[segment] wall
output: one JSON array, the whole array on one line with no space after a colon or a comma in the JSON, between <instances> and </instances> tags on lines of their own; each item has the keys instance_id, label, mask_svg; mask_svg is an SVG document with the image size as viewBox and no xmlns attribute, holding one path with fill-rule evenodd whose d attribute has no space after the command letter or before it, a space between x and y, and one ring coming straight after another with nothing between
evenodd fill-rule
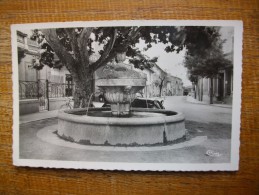
<instances>
[{"instance_id":1,"label":"wall","mask_svg":"<svg viewBox=\"0 0 259 195\"><path fill-rule=\"evenodd\" d=\"M182 96L183 94L183 83L181 79L177 77L173 76L169 74L167 76L166 83L167 81L166 86L166 95L171 96L169 95L176 96Z\"/></svg>"},{"instance_id":2,"label":"wall","mask_svg":"<svg viewBox=\"0 0 259 195\"><path fill-rule=\"evenodd\" d=\"M36 99L23 99L25 100L20 100L19 105L19 109L20 115L29 114L39 112L39 101Z\"/></svg>"},{"instance_id":3,"label":"wall","mask_svg":"<svg viewBox=\"0 0 259 195\"><path fill-rule=\"evenodd\" d=\"M258 127L259 115L259 79L258 75L259 69L259 53L258 49L259 25L259 2L255 0L231 0L227 1L197 0L167 0L159 1L155 0L95 1L89 2L82 0L69 1L65 0L57 1L49 0L35 1L31 0L19 1L1 0L0 5L0 43L0 81L1 85L0 108L0 194L63 194L100 194L104 195L109 194L127 195L142 194L160 194L164 195L173 194L259 194L259 157L258 153L259 143L259 131ZM13 167L12 162L12 79L10 25L16 23L98 20L124 20L133 20L140 19L199 19L244 20L244 26L242 100L241 138L240 152L240 170L236 172L135 172L110 171L93 171L65 169L45 169L41 168Z\"/></svg>"}]
</instances>

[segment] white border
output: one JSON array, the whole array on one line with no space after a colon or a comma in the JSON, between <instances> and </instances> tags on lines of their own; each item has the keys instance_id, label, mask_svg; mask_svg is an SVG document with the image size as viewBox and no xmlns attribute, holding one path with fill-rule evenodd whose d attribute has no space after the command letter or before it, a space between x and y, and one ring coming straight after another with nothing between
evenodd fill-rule
<instances>
[{"instance_id":1,"label":"white border","mask_svg":"<svg viewBox=\"0 0 259 195\"><path fill-rule=\"evenodd\" d=\"M242 49L243 23L242 21L228 20L123 20L119 21L101 21L79 22L66 22L44 23L18 24L11 25L12 46L13 94L13 164L17 166L43 167L46 168L70 168L79 169L102 170L113 170L136 171L236 171L239 167L239 157L240 135L241 100L242 62ZM44 160L37 160L19 159L19 105L18 70L17 39L16 30L25 30L41 28L82 27L98 27L100 26L230 26L234 27L234 62L233 81L234 85L233 92L232 121L231 148L231 162L229 163L210 164L200 163L187 163L189 164L181 163L125 163L91 162L66 161Z\"/></svg>"}]
</instances>

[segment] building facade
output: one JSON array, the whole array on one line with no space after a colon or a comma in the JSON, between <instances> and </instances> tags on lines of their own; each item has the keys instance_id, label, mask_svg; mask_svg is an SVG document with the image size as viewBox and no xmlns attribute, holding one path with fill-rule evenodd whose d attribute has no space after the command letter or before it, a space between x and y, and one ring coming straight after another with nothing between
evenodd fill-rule
<instances>
[{"instance_id":1,"label":"building facade","mask_svg":"<svg viewBox=\"0 0 259 195\"><path fill-rule=\"evenodd\" d=\"M183 84L182 79L179 78L171 75L172 74L167 73L166 91L166 96L182 96L183 94Z\"/></svg>"},{"instance_id":2,"label":"building facade","mask_svg":"<svg viewBox=\"0 0 259 195\"><path fill-rule=\"evenodd\" d=\"M34 68L34 63L39 62L40 54L40 47L38 43L34 41L29 38L28 32L24 32L18 31L17 34L18 68L19 76L19 86L20 114L27 114L37 112L44 110L51 110L58 109L66 100L66 96L72 96L73 86L73 82L72 78L70 74L64 66L59 69L51 68L45 65L42 69L38 70Z\"/></svg>"}]
</instances>

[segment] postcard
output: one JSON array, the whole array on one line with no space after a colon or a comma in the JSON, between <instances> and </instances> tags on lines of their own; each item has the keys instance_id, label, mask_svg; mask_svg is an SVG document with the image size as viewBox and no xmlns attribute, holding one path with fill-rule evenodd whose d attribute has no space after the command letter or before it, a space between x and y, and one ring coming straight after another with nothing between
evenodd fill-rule
<instances>
[{"instance_id":1,"label":"postcard","mask_svg":"<svg viewBox=\"0 0 259 195\"><path fill-rule=\"evenodd\" d=\"M242 21L220 20L142 20L138 21L103 21L15 24L11 26L12 44L13 88L13 165L18 166L99 170L150 171L237 171L239 167L239 160L241 101L242 47L243 25Z\"/></svg>"}]
</instances>

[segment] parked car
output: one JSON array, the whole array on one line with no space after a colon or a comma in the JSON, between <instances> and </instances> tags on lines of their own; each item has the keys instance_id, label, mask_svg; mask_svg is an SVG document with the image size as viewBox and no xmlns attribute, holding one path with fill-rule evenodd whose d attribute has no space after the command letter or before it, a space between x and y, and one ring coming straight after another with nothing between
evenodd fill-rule
<instances>
[{"instance_id":1,"label":"parked car","mask_svg":"<svg viewBox=\"0 0 259 195\"><path fill-rule=\"evenodd\" d=\"M146 98L136 98L131 104L132 107L143 108L150 108L161 109L165 109L163 105L163 100L161 100L150 98L144 99Z\"/></svg>"},{"instance_id":2,"label":"parked car","mask_svg":"<svg viewBox=\"0 0 259 195\"><path fill-rule=\"evenodd\" d=\"M189 90L188 89L184 89L183 94L184 96L188 96L189 94Z\"/></svg>"},{"instance_id":3,"label":"parked car","mask_svg":"<svg viewBox=\"0 0 259 195\"><path fill-rule=\"evenodd\" d=\"M161 109L165 109L163 105L163 100L161 100L150 98L137 98L131 103L131 107L140 108L146 108ZM110 104L108 103L104 103L102 107L110 107Z\"/></svg>"}]
</instances>

